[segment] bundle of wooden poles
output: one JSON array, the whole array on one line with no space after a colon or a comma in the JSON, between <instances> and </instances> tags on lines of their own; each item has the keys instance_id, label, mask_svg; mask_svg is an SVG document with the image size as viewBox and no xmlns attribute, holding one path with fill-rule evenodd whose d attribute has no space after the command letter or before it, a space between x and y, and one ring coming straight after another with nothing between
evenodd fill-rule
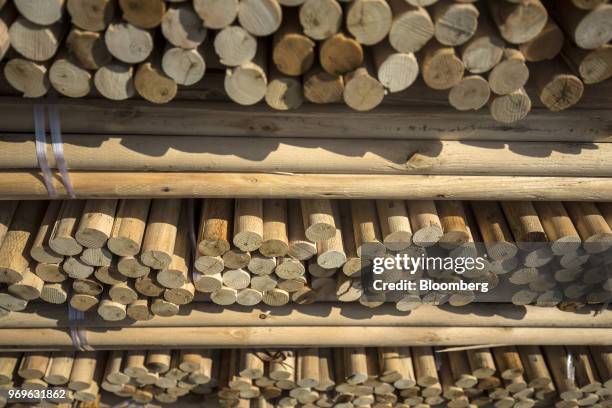
<instances>
[{"instance_id":1,"label":"bundle of wooden poles","mask_svg":"<svg viewBox=\"0 0 612 408\"><path fill-rule=\"evenodd\" d=\"M194 394L213 407L378 407L415 407L424 408L441 405L453 408L491 406L497 408L545 406L565 407L610 407L612 403L612 347L563 346L505 346L452 351L437 350L430 347L340 348L271 349L171 350L93 352L32 352L24 354L0 353L0 388L42 389L68 387L68 399L78 401L96 401L104 391L141 404L152 402L178 404L185 395Z\"/></svg>"},{"instance_id":2,"label":"bundle of wooden poles","mask_svg":"<svg viewBox=\"0 0 612 408\"><path fill-rule=\"evenodd\" d=\"M612 6L605 0L230 0L3 0L0 18L0 60L5 57L4 75L10 84L29 98L45 95L51 87L64 95L77 98L95 94L117 101L138 95L154 103L167 103L175 97L179 86L191 86L201 81L208 69L225 68L224 88L231 101L248 106L264 100L275 110L297 109L304 101L320 104L344 102L353 109L364 111L377 107L388 93L403 91L411 86L419 75L431 89L448 91L449 104L461 111L479 109L487 105L494 119L507 124L525 118L532 106L524 87L529 78L534 82L538 99L553 112L569 108L580 100L585 84L594 84L612 76L612 48L608 43L612 37Z\"/></svg>"},{"instance_id":3,"label":"bundle of wooden poles","mask_svg":"<svg viewBox=\"0 0 612 408\"><path fill-rule=\"evenodd\" d=\"M97 311L105 320L148 320L155 316L175 316L182 305L197 301L211 301L224 307L232 304L281 306L290 302L305 304L321 301L359 302L371 308L393 301L399 310L408 311L427 303L461 306L477 300L477 293L466 291L448 293L415 291L397 299L379 292L374 296L366 292L360 275L369 258L406 254L410 256L482 257L485 267L464 270L462 274L434 267L411 275L385 275L387 280L430 278L439 282L467 281L486 284L508 296L507 303L558 306L564 309L609 302L612 292L610 249L612 245L612 205L608 203L575 202L346 200L208 199L197 201L174 199L132 200L94 199L90 200L0 201L0 312L20 311L37 298L55 304L69 303L77 311Z\"/></svg>"}]
</instances>

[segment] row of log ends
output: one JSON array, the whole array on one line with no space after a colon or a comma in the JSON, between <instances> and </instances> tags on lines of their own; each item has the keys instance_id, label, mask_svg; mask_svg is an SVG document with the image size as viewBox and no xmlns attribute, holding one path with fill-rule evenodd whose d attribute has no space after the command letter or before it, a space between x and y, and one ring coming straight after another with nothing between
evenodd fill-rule
<instances>
[{"instance_id":1,"label":"row of log ends","mask_svg":"<svg viewBox=\"0 0 612 408\"><path fill-rule=\"evenodd\" d=\"M563 346L506 346L462 351L439 352L431 347L341 348L317 348L273 350L244 349L240 350L168 350L89 352L56 352L0 353L0 388L44 389L60 386L69 388L68 399L83 402L98 401L101 393L106 392L144 404L155 401L164 404L180 404L189 394L199 396L199 400L224 407L298 407L365 406L427 407L443 404L450 407L471 407L489 405L500 407L532 407L536 405L562 407L609 407L612 388L612 347Z\"/></svg>"},{"instance_id":2,"label":"row of log ends","mask_svg":"<svg viewBox=\"0 0 612 408\"><path fill-rule=\"evenodd\" d=\"M68 303L79 311L95 311L106 320L147 320L153 317L178 315L181 306L196 301L211 301L224 307L232 304L281 306L290 302L306 304L318 301L359 302L371 308L393 301L398 309L406 312L426 304L461 306L478 300L476 290L445 293L430 291L409 291L397 299L393 293L365 293L361 278L363 266L370 258L396 255L482 258L482 267L467 268L460 276L454 269L424 268L413 273L386 270L386 281L426 278L439 282L459 282L487 283L489 290L499 287L507 302L573 309L586 304L609 303L612 292L610 253L612 246L612 205L608 203L574 202L538 202L358 200L206 199L197 202L193 216L187 199L143 199L133 200L95 199L91 200L0 202L0 316L26 309L29 302L39 299L56 304ZM190 243L192 230L196 248Z\"/></svg>"},{"instance_id":3,"label":"row of log ends","mask_svg":"<svg viewBox=\"0 0 612 408\"><path fill-rule=\"evenodd\" d=\"M203 79L207 69L225 69L224 91L233 102L248 106L264 100L272 108L282 110L298 108L305 101L318 104L344 103L354 110L367 111L379 105L387 94L407 90L420 75L428 87L448 93L448 104L460 111L477 110L487 106L496 122L511 123L523 119L531 109L533 96L554 113L578 104L586 84L598 83L612 76L612 7L607 0L483 0L479 1L439 0L187 0L181 1L147 0L7 0L0 11L0 60L7 59L2 73L8 82L26 97L42 97L52 87L65 96L77 98L99 95L112 100L123 100L138 95L152 103L167 103L176 97L179 86L193 86ZM535 95L528 95L524 89L529 79L534 83Z\"/></svg>"}]
</instances>

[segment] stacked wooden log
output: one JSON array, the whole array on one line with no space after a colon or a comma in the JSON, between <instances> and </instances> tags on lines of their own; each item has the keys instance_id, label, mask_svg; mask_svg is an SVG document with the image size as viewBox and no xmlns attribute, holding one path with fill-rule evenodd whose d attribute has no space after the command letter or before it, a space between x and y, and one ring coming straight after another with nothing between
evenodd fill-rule
<instances>
[{"instance_id":1,"label":"stacked wooden log","mask_svg":"<svg viewBox=\"0 0 612 408\"><path fill-rule=\"evenodd\" d=\"M454 269L430 266L411 274L396 274L390 269L383 278L390 282L424 278L443 283L463 281L483 284L508 297L497 301L568 308L609 302L612 291L610 251L612 244L612 207L609 203L571 202L491 202L367 200L204 199L193 212L188 199L120 200L0 201L0 313L24 310L30 301L39 299L56 304L67 303L78 311L95 311L106 320L145 320L158 316L178 315L181 306L200 299L226 306L233 304L281 306L290 302L306 304L318 301L359 302L373 308L387 301L396 303L399 310L408 311L427 303L461 306L481 299L476 292L411 291L399 299L392 296L395 292L370 294L361 274L372 257L397 256L422 257L481 258L485 267Z\"/></svg>"},{"instance_id":2,"label":"stacked wooden log","mask_svg":"<svg viewBox=\"0 0 612 408\"><path fill-rule=\"evenodd\" d=\"M356 110L365 111L377 107L387 94L408 89L419 75L430 88L447 91L449 104L460 111L475 110L488 106L494 119L508 124L524 118L531 109L531 97L536 97L553 112L569 108L580 100L585 84L594 84L612 76L611 19L612 7L607 1L555 0L502 1L326 0L233 0L229 1L99 0L54 0L40 5L29 0L8 0L0 12L0 59L5 58L4 77L27 98L45 95L51 88L70 98L98 94L115 101L137 95L153 103L167 103L175 97L179 86L191 86L204 79L206 70L225 68L223 84L227 96L238 104L251 105L263 100L275 110L295 109L303 103L343 103ZM528 96L524 87L530 77L537 94Z\"/></svg>"},{"instance_id":3,"label":"stacked wooden log","mask_svg":"<svg viewBox=\"0 0 612 408\"><path fill-rule=\"evenodd\" d=\"M355 406L366 407L427 407L443 404L450 407L484 406L511 407L555 406L559 408L580 406L609 407L612 402L612 351L611 347L559 346L506 346L443 352L429 347L340 348L336 349L318 348L267 350L252 349L83 352L43 352L0 354L0 388L42 389L64 387L69 388L68 399L78 401L96 401L104 391L140 404L155 403L176 404L189 394L199 395L209 406L234 407L307 407Z\"/></svg>"}]
</instances>

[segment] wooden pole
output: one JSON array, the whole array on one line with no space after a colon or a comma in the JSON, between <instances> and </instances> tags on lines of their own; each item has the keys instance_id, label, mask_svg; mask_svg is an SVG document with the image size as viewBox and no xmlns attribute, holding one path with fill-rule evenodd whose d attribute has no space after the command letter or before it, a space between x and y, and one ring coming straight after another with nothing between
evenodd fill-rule
<instances>
[{"instance_id":1,"label":"wooden pole","mask_svg":"<svg viewBox=\"0 0 612 408\"><path fill-rule=\"evenodd\" d=\"M323 40L338 32L342 24L343 11L337 0L307 0L300 6L299 19L305 34L315 40Z\"/></svg>"},{"instance_id":2,"label":"wooden pole","mask_svg":"<svg viewBox=\"0 0 612 408\"><path fill-rule=\"evenodd\" d=\"M181 201L177 199L169 200L152 200L149 217L145 234L142 246L141 261L146 265L152 268L159 269L168 267L171 263L177 234L177 224L178 226L181 210Z\"/></svg>"},{"instance_id":3,"label":"wooden pole","mask_svg":"<svg viewBox=\"0 0 612 408\"><path fill-rule=\"evenodd\" d=\"M425 8L413 5L406 1L402 0L390 0L388 3L392 10L393 18L389 34L389 41L392 47L399 52L408 53L419 51L434 35L434 25L428 12Z\"/></svg>"},{"instance_id":4,"label":"wooden pole","mask_svg":"<svg viewBox=\"0 0 612 408\"><path fill-rule=\"evenodd\" d=\"M19 204L16 210L10 225L10 229L6 232L0 248L0 282L11 284L19 282L24 276L29 267L30 261L29 251L34 241L37 230L44 215L47 203L43 201L24 201Z\"/></svg>"},{"instance_id":5,"label":"wooden pole","mask_svg":"<svg viewBox=\"0 0 612 408\"><path fill-rule=\"evenodd\" d=\"M529 1L517 2L504 1L500 2L487 2L493 19L497 26L503 38L507 41L513 44L520 44L531 40L541 32L545 25L548 17L548 14L546 9L539 0L527 0Z\"/></svg>"},{"instance_id":6,"label":"wooden pole","mask_svg":"<svg viewBox=\"0 0 612 408\"><path fill-rule=\"evenodd\" d=\"M584 90L584 85L580 78L572 74L560 58L555 60L543 62L535 65L530 72L537 86L540 101L552 112L558 112L571 107L578 103L582 97Z\"/></svg>"},{"instance_id":7,"label":"wooden pole","mask_svg":"<svg viewBox=\"0 0 612 408\"><path fill-rule=\"evenodd\" d=\"M588 10L577 7L571 0L562 0L555 3L553 10L556 18L558 22L575 44L584 49L596 49L608 43L612 38L612 30L609 26L608 22L612 16L612 5L604 3Z\"/></svg>"},{"instance_id":8,"label":"wooden pole","mask_svg":"<svg viewBox=\"0 0 612 408\"><path fill-rule=\"evenodd\" d=\"M392 14L391 9L385 0L356 0L349 3L346 8L346 26L349 32L361 43L365 45L372 45L377 43L384 39L389 32L391 26Z\"/></svg>"},{"instance_id":9,"label":"wooden pole","mask_svg":"<svg viewBox=\"0 0 612 408\"><path fill-rule=\"evenodd\" d=\"M106 243L110 237L112 231L118 200L109 199L107 200L87 200L83 209L83 213L80 219L78 227L75 233L75 238L80 245L87 248L102 248Z\"/></svg>"},{"instance_id":10,"label":"wooden pole","mask_svg":"<svg viewBox=\"0 0 612 408\"><path fill-rule=\"evenodd\" d=\"M606 177L498 176L390 175L320 174L227 173L223 172L205 173L158 172L148 173L71 171L71 179L74 190L79 197L107 198L196 197L253 197L326 199L330 198L425 199L437 198L442 194L447 199L480 199L484 196L497 200L519 199L524 200L577 200L612 201L612 187ZM44 183L38 176L38 171L1 172L0 191L6 199L34 199L48 196ZM64 187L58 180L53 183L61 197L68 197Z\"/></svg>"}]
</instances>

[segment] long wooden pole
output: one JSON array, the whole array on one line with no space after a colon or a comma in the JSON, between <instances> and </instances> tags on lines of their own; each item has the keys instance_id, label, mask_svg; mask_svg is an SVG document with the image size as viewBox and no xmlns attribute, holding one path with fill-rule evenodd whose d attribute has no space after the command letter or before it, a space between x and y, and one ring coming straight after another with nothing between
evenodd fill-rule
<instances>
[{"instance_id":1,"label":"long wooden pole","mask_svg":"<svg viewBox=\"0 0 612 408\"><path fill-rule=\"evenodd\" d=\"M508 141L510 137L516 141L569 141L573 142L612 141L607 118L608 106L596 105L579 113L568 111L556 113L553 121L548 111L534 110L521 123L520 131L512 132L506 125L496 123L491 119L484 119L481 112L457 112L451 107L436 106L411 111L411 115L406 115L406 106L383 105L378 107L374 116L370 113L360 113L341 106L321 106L314 104L305 104L300 110L286 114L261 106L247 108L226 103L193 101L176 101L166 106L155 106L139 100L126 101L120 105L107 100L90 100L86 103L65 99L57 102L61 115L63 133L89 133L167 135L269 136L272 131L276 137L290 137L298 134L302 137L431 139L438 140L499 140ZM3 114L3 131L8 132L31 132L34 127L32 112L32 100L10 97L0 97L0 110ZM436 116L436 126L431 126L432 115ZM129 120L115 121L108 118L129 118ZM610 91L602 88L602 95ZM345 116L350 113L350 120Z\"/></svg>"},{"instance_id":2,"label":"long wooden pole","mask_svg":"<svg viewBox=\"0 0 612 408\"><path fill-rule=\"evenodd\" d=\"M301 326L368 326L391 327L445 326L464 327L502 327L599 328L612 328L612 310L595 315L596 308L591 309L589 313L567 313L555 308L545 308L534 306L512 307L502 304L473 304L463 306L458 312L429 305L424 305L412 311L410 315L398 314L394 304L385 304L374 310L364 308L354 302L349 304L319 303L307 305L290 305L273 307L259 306L251 308L241 307L225 307L209 303L198 303L181 306L182 313L169 319L156 316L149 320L132 322L131 327L172 327L189 326L193 327L244 326L254 327ZM0 320L0 329L45 328L64 328L70 325L65 313L65 305L32 304L26 312L14 312ZM125 326L125 322L111 322L103 320L94 314L88 314L81 326L93 328Z\"/></svg>"},{"instance_id":3,"label":"long wooden pole","mask_svg":"<svg viewBox=\"0 0 612 408\"><path fill-rule=\"evenodd\" d=\"M186 136L142 136L134 135L119 137L74 134L64 136L64 152L71 170L104 171L194 171L263 172L339 173L396 174L535 175L612 177L612 164L608 159L612 154L612 143L589 143L509 142L502 146L495 142L480 142L477 146L456 141L335 139L267 138ZM0 169L29 169L38 167L34 141L29 135L0 135ZM52 159L50 166L55 167Z\"/></svg>"},{"instance_id":4,"label":"long wooden pole","mask_svg":"<svg viewBox=\"0 0 612 408\"><path fill-rule=\"evenodd\" d=\"M451 345L455 346L481 344L496 345L512 344L517 345L586 345L605 345L612 334L612 328L596 328L577 331L573 328L503 328L459 327L401 327L390 329L386 327L346 327L340 331L335 327L316 326L306 327L276 327L272 333L268 327L233 327L227 326L202 328L186 327L177 327L170 331L165 328L119 328L110 333L85 330L89 346L98 349L135 349L167 347L186 348L219 347L309 347L317 346L344 347L361 347L365 344L381 347L394 346L418 346L431 345L444 346ZM72 349L73 345L68 329L1 329L0 334L0 349L8 350ZM30 339L26 345L23 341L24 338Z\"/></svg>"},{"instance_id":5,"label":"long wooden pole","mask_svg":"<svg viewBox=\"0 0 612 408\"><path fill-rule=\"evenodd\" d=\"M222 197L311 198L439 199L477 200L486 197L490 200L530 200L612 201L612 179L599 177L536 177L514 176L438 176L416 175L294 174L247 173L172 173L71 172L71 183L78 198L104 198L199 197L218 198ZM38 171L0 172L0 193L3 199L34 199L49 196ZM56 178L55 187L62 198L67 196L65 189Z\"/></svg>"}]
</instances>

